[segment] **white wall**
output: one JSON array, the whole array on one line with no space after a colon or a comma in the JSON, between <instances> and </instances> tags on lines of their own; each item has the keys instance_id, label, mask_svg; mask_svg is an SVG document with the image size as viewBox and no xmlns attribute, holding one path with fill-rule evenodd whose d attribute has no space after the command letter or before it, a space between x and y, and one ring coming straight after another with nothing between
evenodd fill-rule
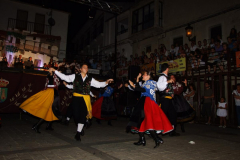
<instances>
[{"instance_id":1,"label":"white wall","mask_svg":"<svg viewBox=\"0 0 240 160\"><path fill-rule=\"evenodd\" d=\"M46 15L45 16L45 24L48 25L48 19L51 17L46 14L50 12L50 9L41 8L41 7L18 2L10 0L0 0L0 26L0 30L7 30L8 22L8 18L11 18L16 19L17 15L17 10L24 10L28 11L28 21L31 22L35 22L35 14L37 13ZM68 27L68 23L69 13L53 10L52 13L52 17L55 21L55 26L52 27L52 34L50 35L57 36L61 36L60 51L63 53L59 55L59 59L65 58L66 54L67 37Z\"/></svg>"}]
</instances>

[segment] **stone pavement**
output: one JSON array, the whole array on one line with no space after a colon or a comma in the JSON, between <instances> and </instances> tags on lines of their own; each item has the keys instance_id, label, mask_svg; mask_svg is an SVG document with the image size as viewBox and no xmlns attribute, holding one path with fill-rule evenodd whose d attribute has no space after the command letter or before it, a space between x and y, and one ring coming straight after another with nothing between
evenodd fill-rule
<instances>
[{"instance_id":1,"label":"stone pavement","mask_svg":"<svg viewBox=\"0 0 240 160\"><path fill-rule=\"evenodd\" d=\"M2 114L2 128L0 128L0 160L63 160L116 160L149 160L205 160L211 159L218 160L225 160L240 159L240 154L239 150L240 146L240 129L230 128L223 129L216 126L208 126L200 124L186 124L185 127L186 132L182 134L178 128L178 132L182 135L178 137L170 137L167 135L163 136L164 144L154 150L154 141L147 136L146 137L147 143L145 147L141 146L135 146L132 144L138 140L138 135L130 134L125 133L125 127L129 119L121 117L112 122L113 126L108 126L106 121L102 121L101 125L97 124L93 119L93 124L90 129L85 129L85 134L80 142L75 141L74 138L76 128L73 122L68 125L70 126L64 126L57 122L53 123L54 131L45 131L46 123L41 126L41 135L31 130L32 125L39 119L37 119L27 114L22 114L22 120L19 120L19 114ZM189 144L188 141L194 141L196 144Z\"/></svg>"}]
</instances>

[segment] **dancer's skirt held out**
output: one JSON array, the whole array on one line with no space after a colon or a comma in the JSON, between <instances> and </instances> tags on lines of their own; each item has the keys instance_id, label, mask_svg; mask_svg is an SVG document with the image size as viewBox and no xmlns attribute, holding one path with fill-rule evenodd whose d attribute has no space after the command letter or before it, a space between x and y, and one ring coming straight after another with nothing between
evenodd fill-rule
<instances>
[{"instance_id":1,"label":"dancer's skirt held out","mask_svg":"<svg viewBox=\"0 0 240 160\"><path fill-rule=\"evenodd\" d=\"M152 100L148 97L142 96L144 97L141 97L134 109L130 118L130 122L128 124L128 128L129 126L132 128L131 131L136 133L139 132L143 132L148 133L149 130L154 130L158 133L163 132L161 133L166 133L171 131L174 129L173 128L170 122L162 110L156 103L156 102Z\"/></svg>"},{"instance_id":2,"label":"dancer's skirt held out","mask_svg":"<svg viewBox=\"0 0 240 160\"><path fill-rule=\"evenodd\" d=\"M174 95L173 102L174 107L177 113L177 122L185 122L193 120L193 119L195 116L195 110L193 108L182 95Z\"/></svg>"},{"instance_id":3,"label":"dancer's skirt held out","mask_svg":"<svg viewBox=\"0 0 240 160\"><path fill-rule=\"evenodd\" d=\"M55 101L54 103L54 90L53 88L46 88L48 89L39 92L29 98L20 105L20 108L26 111L34 116L38 117L45 120L46 121L52 121L59 120L53 111L53 106L55 109L58 104L59 106L59 102ZM60 99L58 98L57 98L58 101ZM56 98L56 95L55 97Z\"/></svg>"},{"instance_id":4,"label":"dancer's skirt held out","mask_svg":"<svg viewBox=\"0 0 240 160\"><path fill-rule=\"evenodd\" d=\"M92 111L93 117L97 118L98 119L102 119L106 120L115 119L117 118L116 109L114 105L114 104L113 100L109 97L101 97L93 104Z\"/></svg>"}]
</instances>

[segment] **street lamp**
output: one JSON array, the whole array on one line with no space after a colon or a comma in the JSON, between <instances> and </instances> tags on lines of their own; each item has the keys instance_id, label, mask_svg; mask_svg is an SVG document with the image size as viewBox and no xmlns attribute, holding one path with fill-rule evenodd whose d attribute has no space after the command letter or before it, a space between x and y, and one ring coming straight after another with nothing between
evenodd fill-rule
<instances>
[{"instance_id":1,"label":"street lamp","mask_svg":"<svg viewBox=\"0 0 240 160\"><path fill-rule=\"evenodd\" d=\"M189 26L191 25L189 23L188 26L185 28L186 32L186 36L187 36L189 41L196 41L196 36L193 37L194 38L189 38L192 37L193 28L194 27Z\"/></svg>"}]
</instances>

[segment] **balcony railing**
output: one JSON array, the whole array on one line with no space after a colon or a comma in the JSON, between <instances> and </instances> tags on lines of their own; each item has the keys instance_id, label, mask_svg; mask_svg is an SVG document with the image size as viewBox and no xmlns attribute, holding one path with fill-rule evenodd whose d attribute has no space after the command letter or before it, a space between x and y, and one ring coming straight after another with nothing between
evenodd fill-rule
<instances>
[{"instance_id":1,"label":"balcony railing","mask_svg":"<svg viewBox=\"0 0 240 160\"><path fill-rule=\"evenodd\" d=\"M21 20L9 18L8 21L8 28L17 29L22 31L23 30L29 31L30 33L35 32L42 34L50 35L51 33L51 27L52 26L43 24L32 22Z\"/></svg>"}]
</instances>

